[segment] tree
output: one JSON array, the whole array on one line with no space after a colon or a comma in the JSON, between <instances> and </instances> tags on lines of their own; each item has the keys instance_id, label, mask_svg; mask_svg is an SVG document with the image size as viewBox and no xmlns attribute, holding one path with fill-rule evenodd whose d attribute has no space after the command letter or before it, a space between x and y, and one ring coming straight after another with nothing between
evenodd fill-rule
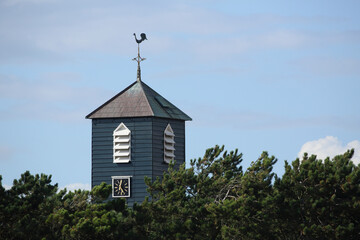
<instances>
[{"instance_id":1,"label":"tree","mask_svg":"<svg viewBox=\"0 0 360 240\"><path fill-rule=\"evenodd\" d=\"M349 151L332 159L321 160L305 154L302 160L297 159L290 164L285 161L285 174L280 178L273 173L273 167L277 159L265 152L244 171L241 166L242 156L237 150L228 152L222 147L216 146L207 150L202 158L191 160L191 166L187 170L184 164L177 170L172 162L162 178L154 180L146 179L150 197L129 209L123 199L110 200L111 186L103 183L90 191L80 190L69 192L65 189L57 192L57 184L51 184L51 177L43 174L34 176L26 171L19 180L15 180L11 189L6 190L2 187L0 175L0 239L360 239L360 165L355 166L351 160L354 150Z\"/></svg>"},{"instance_id":2,"label":"tree","mask_svg":"<svg viewBox=\"0 0 360 240\"><path fill-rule=\"evenodd\" d=\"M111 185L103 184L94 187L91 192L84 190L77 190L73 192L66 193L66 190L59 193L59 200L57 206L54 210L48 217L46 222L50 226L52 239L136 239L132 230L133 228L133 223L130 215L131 209L126 206L124 199L120 199L109 201L107 199L111 192Z\"/></svg>"},{"instance_id":3,"label":"tree","mask_svg":"<svg viewBox=\"0 0 360 240\"><path fill-rule=\"evenodd\" d=\"M250 166L238 182L236 189L237 198L230 199L222 205L216 205L217 209L227 209L222 215L227 223L223 226L222 237L224 239L274 239L276 236L277 225L276 218L278 209L275 204L276 200L273 189L272 181L275 174L272 172L273 166L278 160L273 156L270 157L267 152L263 152L261 156L254 162L252 162Z\"/></svg>"},{"instance_id":4,"label":"tree","mask_svg":"<svg viewBox=\"0 0 360 240\"><path fill-rule=\"evenodd\" d=\"M1 185L0 190L0 194L1 198L0 209L2 217L0 225L0 235L5 239L40 239L47 235L47 230L44 224L47 217L52 211L54 207L53 197L57 190L57 184L53 185L51 184L51 177L44 174L32 176L29 171L26 171L19 180L14 180L13 185L9 190L5 191Z\"/></svg>"},{"instance_id":5,"label":"tree","mask_svg":"<svg viewBox=\"0 0 360 240\"><path fill-rule=\"evenodd\" d=\"M244 238L253 239L259 237L266 238L266 234L271 230L270 217L273 211L270 205L272 188L271 182L273 177L272 166L277 162L274 157L269 158L266 152L244 173L240 164L242 160L242 154L238 154L237 150L229 152L224 151L224 147L215 146L215 148L208 149L203 158L191 161L191 167L187 170L183 164L179 170L175 170L172 164L162 179L158 179L152 184L149 178L147 182L152 199L145 201L142 206L148 213L152 220L147 227L148 234L154 239L166 239L174 237L181 239L203 239Z\"/></svg>"},{"instance_id":6,"label":"tree","mask_svg":"<svg viewBox=\"0 0 360 240\"><path fill-rule=\"evenodd\" d=\"M281 179L277 178L275 182L275 187L282 200L279 205L281 211L279 217L284 219L281 229L284 235L290 236L294 239L360 239L360 170L359 166L355 166L351 160L355 150L350 150L344 154L335 157L331 160L328 158L323 161L316 158L315 154L309 157L305 153L301 162L298 158L290 166L286 161L285 166L285 173Z\"/></svg>"},{"instance_id":7,"label":"tree","mask_svg":"<svg viewBox=\"0 0 360 240\"><path fill-rule=\"evenodd\" d=\"M7 195L5 189L2 185L2 177L0 174L0 236L4 236L5 235L6 227L7 227L6 219L7 213L6 215L6 210L5 210L8 203Z\"/></svg>"},{"instance_id":8,"label":"tree","mask_svg":"<svg viewBox=\"0 0 360 240\"><path fill-rule=\"evenodd\" d=\"M318 159L314 156L309 157L305 154L303 160L296 159L291 166L285 161L285 173L282 178L278 177L272 172L273 166L277 161L275 157L271 157L265 152L243 173L241 166L241 155L235 151L228 153L223 151L223 147L217 147L207 150L203 158L191 161L191 167L187 170L183 164L178 171L171 164L168 172L164 174L163 179L158 179L152 184L149 178L147 182L151 198L146 200L137 211L145 213L148 217L142 230L152 239L166 239L170 238L183 239L322 239L360 239L360 173L359 166L355 166L352 162L353 150L337 156L332 161L328 158L323 161Z\"/></svg>"}]
</instances>

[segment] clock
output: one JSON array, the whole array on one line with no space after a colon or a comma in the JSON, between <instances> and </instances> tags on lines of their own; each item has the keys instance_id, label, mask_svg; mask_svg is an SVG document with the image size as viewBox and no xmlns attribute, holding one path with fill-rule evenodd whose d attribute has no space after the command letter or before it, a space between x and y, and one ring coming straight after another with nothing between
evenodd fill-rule
<instances>
[{"instance_id":1,"label":"clock","mask_svg":"<svg viewBox=\"0 0 360 240\"><path fill-rule=\"evenodd\" d=\"M113 197L130 197L130 177L113 177Z\"/></svg>"}]
</instances>

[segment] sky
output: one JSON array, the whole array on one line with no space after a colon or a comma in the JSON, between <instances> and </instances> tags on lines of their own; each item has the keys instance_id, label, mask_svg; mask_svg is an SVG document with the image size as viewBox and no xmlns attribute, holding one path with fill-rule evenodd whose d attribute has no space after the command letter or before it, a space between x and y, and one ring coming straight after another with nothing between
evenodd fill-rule
<instances>
[{"instance_id":1,"label":"sky","mask_svg":"<svg viewBox=\"0 0 360 240\"><path fill-rule=\"evenodd\" d=\"M355 148L354 163L360 163L360 14L360 1L275 1L230 1L201 0L165 1L75 0L71 1L49 0L0 0L0 174L3 178L2 183L7 187L24 172L51 174L53 182L69 189L90 189L91 171L91 121L85 116L136 80L136 62L130 60L137 56L137 46L132 33L146 33L148 40L141 43L141 56L147 59L141 63L142 80L156 91L194 119L186 124L186 161L203 156L206 149L218 145L224 145L227 150L238 149L243 155L243 167L247 167L265 151L279 159L273 170L280 176L284 173L284 160L291 162L306 152L316 155L322 159L344 153L348 149Z\"/></svg>"}]
</instances>

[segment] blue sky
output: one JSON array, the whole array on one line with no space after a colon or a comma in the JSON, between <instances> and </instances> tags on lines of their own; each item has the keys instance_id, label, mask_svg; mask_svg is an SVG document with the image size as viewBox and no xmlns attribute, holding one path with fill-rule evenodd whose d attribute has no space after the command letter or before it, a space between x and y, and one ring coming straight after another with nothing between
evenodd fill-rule
<instances>
[{"instance_id":1,"label":"blue sky","mask_svg":"<svg viewBox=\"0 0 360 240\"><path fill-rule=\"evenodd\" d=\"M77 188L89 188L91 165L91 120L84 119L86 115L136 80L136 62L130 60L137 55L137 46L131 34L145 32L148 38L142 45L141 55L148 59L142 63L142 80L194 119L186 125L186 161L202 156L207 148L219 144L230 150L238 148L243 154L245 168L265 150L279 159L274 171L283 174L284 160L292 161L305 151L316 154L322 158L342 153L349 148L355 148L355 162L360 163L360 28L360 1L171 1L19 0L0 0L0 173L3 177L3 184L8 186L25 171L50 174L60 187Z\"/></svg>"}]
</instances>

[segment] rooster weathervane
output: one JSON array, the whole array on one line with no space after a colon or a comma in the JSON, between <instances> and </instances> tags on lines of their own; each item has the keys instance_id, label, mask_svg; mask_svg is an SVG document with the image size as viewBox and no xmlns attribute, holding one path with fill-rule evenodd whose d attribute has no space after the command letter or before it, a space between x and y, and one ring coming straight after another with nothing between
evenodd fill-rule
<instances>
[{"instance_id":1,"label":"rooster weathervane","mask_svg":"<svg viewBox=\"0 0 360 240\"><path fill-rule=\"evenodd\" d=\"M147 40L146 35L145 33L141 33L140 35L141 39L137 39L135 32L134 35L136 43L137 41L138 47L138 53L137 57L136 57L131 60L137 61L138 65L137 74L137 81L141 81L141 77L140 62L144 60L146 60L146 58L142 58L140 55L140 43L145 40Z\"/></svg>"}]
</instances>

